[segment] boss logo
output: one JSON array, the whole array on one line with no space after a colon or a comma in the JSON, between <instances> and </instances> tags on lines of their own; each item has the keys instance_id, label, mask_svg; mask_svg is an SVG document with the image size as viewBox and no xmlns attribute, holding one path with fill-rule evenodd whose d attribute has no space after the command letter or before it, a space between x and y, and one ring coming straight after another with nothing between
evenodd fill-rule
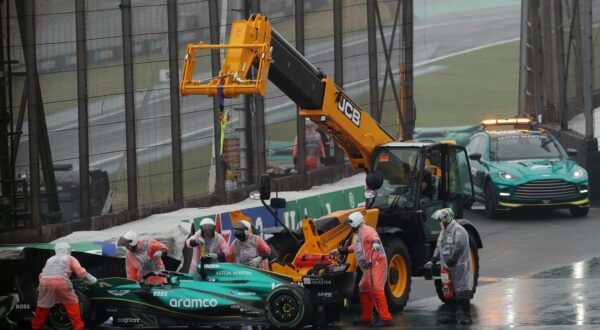
<instances>
[{"instance_id":1,"label":"boss logo","mask_svg":"<svg viewBox=\"0 0 600 330\"><path fill-rule=\"evenodd\" d=\"M167 291L159 290L155 290L157 291L153 291L153 296L158 297L166 297L167 295Z\"/></svg>"},{"instance_id":2,"label":"boss logo","mask_svg":"<svg viewBox=\"0 0 600 330\"><path fill-rule=\"evenodd\" d=\"M360 126L361 116L361 112L349 101L340 95L338 103L338 108L340 112L341 112L349 119L353 122L355 126L359 127Z\"/></svg>"},{"instance_id":3,"label":"boss logo","mask_svg":"<svg viewBox=\"0 0 600 330\"><path fill-rule=\"evenodd\" d=\"M30 304L16 304L15 307L15 309L20 310L27 310L31 309Z\"/></svg>"}]
</instances>

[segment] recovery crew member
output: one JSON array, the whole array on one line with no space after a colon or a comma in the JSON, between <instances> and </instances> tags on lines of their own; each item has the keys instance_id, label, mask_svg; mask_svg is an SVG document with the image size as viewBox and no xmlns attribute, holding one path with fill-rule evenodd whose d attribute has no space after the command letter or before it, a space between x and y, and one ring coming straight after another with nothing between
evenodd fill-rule
<instances>
[{"instance_id":1,"label":"recovery crew member","mask_svg":"<svg viewBox=\"0 0 600 330\"><path fill-rule=\"evenodd\" d=\"M69 244L65 242L60 242L55 245L55 255L48 259L39 277L38 298L35 312L35 316L31 324L33 330L38 330L44 328L45 320L51 307L58 303L62 303L70 319L74 330L84 330L84 324L81 318L79 302L69 278L73 272L87 284L91 285L96 283L97 279L86 271L80 264L77 259L71 256L71 248Z\"/></svg>"},{"instance_id":2,"label":"recovery crew member","mask_svg":"<svg viewBox=\"0 0 600 330\"><path fill-rule=\"evenodd\" d=\"M233 227L236 240L230 244L230 254L228 257L228 261L256 268L260 268L268 270L268 260L272 250L262 237L250 233L251 224L247 220L243 220L235 223Z\"/></svg>"},{"instance_id":3,"label":"recovery crew member","mask_svg":"<svg viewBox=\"0 0 600 330\"><path fill-rule=\"evenodd\" d=\"M139 240L136 233L132 231L127 231L119 240L118 245L125 246L128 251L126 258L126 266L127 278L133 280L138 281L142 280L143 276L151 272L159 272L165 270L164 264L161 258L167 254L168 250L165 245L153 239L149 238L143 240ZM164 284L167 279L157 276L152 276L145 280L147 284Z\"/></svg>"},{"instance_id":4,"label":"recovery crew member","mask_svg":"<svg viewBox=\"0 0 600 330\"><path fill-rule=\"evenodd\" d=\"M193 248L193 256L190 265L189 274L198 274L196 267L201 255L201 249L204 245L204 253L214 261L218 261L222 262L225 261L230 252L229 247L227 243L221 234L215 232L216 225L213 219L209 218L205 218L201 220L199 225L200 229L186 241L186 245L191 248Z\"/></svg>"},{"instance_id":5,"label":"recovery crew member","mask_svg":"<svg viewBox=\"0 0 600 330\"><path fill-rule=\"evenodd\" d=\"M446 208L435 211L431 218L437 219L440 223L442 230L439 235L436 248L432 259L423 266L430 270L437 261L441 261L441 265L449 269L449 275L454 292L453 296L448 303L449 309L449 313L446 317L439 319L439 322L445 324L455 324L457 321L456 316L457 308L457 304L461 305L463 312L462 324L472 324L470 302L472 282L471 258L469 244L469 236L466 230L459 223L454 220L454 214L451 208Z\"/></svg>"},{"instance_id":6,"label":"recovery crew member","mask_svg":"<svg viewBox=\"0 0 600 330\"><path fill-rule=\"evenodd\" d=\"M319 167L324 163L325 159L325 152L321 136L316 130L316 124L309 119L305 119L305 150L306 170L313 170ZM293 157L295 166L297 166L298 150L298 137L296 137L294 142L293 153Z\"/></svg>"},{"instance_id":7,"label":"recovery crew member","mask_svg":"<svg viewBox=\"0 0 600 330\"><path fill-rule=\"evenodd\" d=\"M364 218L361 212L353 212L348 217L345 222L349 224L354 232L358 234L354 244L347 248L343 247L332 251L333 255L349 253L354 253L363 274L359 284L359 297L362 311L360 320L353 323L356 326L370 326L373 321L373 308L375 307L380 317L380 321L373 326L379 327L388 327L392 325L392 317L389 311L384 290L384 286L386 282L388 269L386 256L380 238L375 229L364 224Z\"/></svg>"}]
</instances>

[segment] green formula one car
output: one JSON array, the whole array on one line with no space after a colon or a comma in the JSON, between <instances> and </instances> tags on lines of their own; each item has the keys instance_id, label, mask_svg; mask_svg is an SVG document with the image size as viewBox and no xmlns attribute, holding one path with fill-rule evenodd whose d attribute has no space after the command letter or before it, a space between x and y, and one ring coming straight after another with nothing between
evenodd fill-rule
<instances>
[{"instance_id":1,"label":"green formula one car","mask_svg":"<svg viewBox=\"0 0 600 330\"><path fill-rule=\"evenodd\" d=\"M96 284L89 286L78 280L74 280L74 286L79 297L84 321L89 328L105 323L112 316L112 326L121 327L202 327L256 325L268 325L275 328L298 328L312 324L325 324L336 320L334 316L339 316L343 300L335 289L338 275L344 276L346 266L330 266L323 272L303 278L302 286L292 283L288 277L262 270L229 263L208 263L204 261L198 265L200 276L167 271L147 274L144 278L151 276L162 276L167 280L167 284L154 286L122 278L101 278ZM61 304L51 310L49 317L49 324L56 329L70 329L70 322ZM346 285L341 280L340 285ZM326 281L329 285L323 286Z\"/></svg>"},{"instance_id":2,"label":"green formula one car","mask_svg":"<svg viewBox=\"0 0 600 330\"><path fill-rule=\"evenodd\" d=\"M519 118L515 119L483 121L485 131L474 134L470 139L466 149L469 154L475 194L477 200L484 203L486 215L491 218L497 217L501 211L524 207L568 208L573 216L586 216L589 210L589 188L587 171L570 158L577 153L575 149L565 150L557 140L548 132L531 127L528 119ZM499 126L512 125L512 129L499 129Z\"/></svg>"}]
</instances>

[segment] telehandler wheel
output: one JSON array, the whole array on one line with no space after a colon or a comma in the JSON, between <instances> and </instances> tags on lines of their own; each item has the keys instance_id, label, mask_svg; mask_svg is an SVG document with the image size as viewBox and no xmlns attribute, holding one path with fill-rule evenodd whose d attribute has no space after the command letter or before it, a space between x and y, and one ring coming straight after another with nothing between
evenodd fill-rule
<instances>
[{"instance_id":1,"label":"telehandler wheel","mask_svg":"<svg viewBox=\"0 0 600 330\"><path fill-rule=\"evenodd\" d=\"M469 244L471 255L471 260L472 278L473 286L472 286L470 298L473 298L477 288L478 283L479 271L479 258L477 245L475 240L470 234L469 240ZM434 282L437 294L440 300L444 303L448 303L448 300L444 297L442 289L442 284L440 279L436 279Z\"/></svg>"},{"instance_id":2,"label":"telehandler wheel","mask_svg":"<svg viewBox=\"0 0 600 330\"><path fill-rule=\"evenodd\" d=\"M383 243L388 262L388 267L387 284L385 288L386 297L390 311L394 312L401 311L406 305L408 301L411 288L412 276L410 257L407 247L401 239L393 237L388 237L383 239Z\"/></svg>"}]
</instances>

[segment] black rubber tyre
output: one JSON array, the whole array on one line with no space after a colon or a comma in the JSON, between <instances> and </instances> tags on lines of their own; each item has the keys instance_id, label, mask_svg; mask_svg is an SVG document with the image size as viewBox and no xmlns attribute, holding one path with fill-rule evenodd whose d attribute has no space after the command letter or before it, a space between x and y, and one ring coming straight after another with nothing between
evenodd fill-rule
<instances>
[{"instance_id":1,"label":"black rubber tyre","mask_svg":"<svg viewBox=\"0 0 600 330\"><path fill-rule=\"evenodd\" d=\"M101 325L107 321L111 316L104 311L100 311L94 308L90 304L89 300L86 296L82 296L86 303L89 307L86 313L82 313L82 318L84 321L87 328L95 328ZM80 297L80 305L83 300Z\"/></svg>"},{"instance_id":2,"label":"black rubber tyre","mask_svg":"<svg viewBox=\"0 0 600 330\"><path fill-rule=\"evenodd\" d=\"M86 295L76 289L75 292L79 301L81 318L85 324L86 328L94 328L104 323L110 317L105 313L99 312L92 309L90 302ZM73 329L71 322L62 304L58 304L51 309L46 321L53 329L60 330L68 330Z\"/></svg>"},{"instance_id":3,"label":"black rubber tyre","mask_svg":"<svg viewBox=\"0 0 600 330\"><path fill-rule=\"evenodd\" d=\"M51 308L47 318L47 324L51 327L56 330L69 330L73 329L71 322L66 310L62 304L58 304ZM89 310L90 306L89 301L85 295L81 292L75 289L75 292L79 301L81 317L85 324L85 316L89 314Z\"/></svg>"},{"instance_id":4,"label":"black rubber tyre","mask_svg":"<svg viewBox=\"0 0 600 330\"><path fill-rule=\"evenodd\" d=\"M292 262L298 250L296 246L295 240L286 235L283 234L279 235L275 235L266 240L272 250L271 257L276 258L280 261L285 262Z\"/></svg>"},{"instance_id":5,"label":"black rubber tyre","mask_svg":"<svg viewBox=\"0 0 600 330\"><path fill-rule=\"evenodd\" d=\"M313 317L313 305L312 300L308 293L302 288L294 285L282 285L274 289L269 295L266 300L265 313L266 318L272 328L283 329L295 329L300 328L307 324Z\"/></svg>"},{"instance_id":6,"label":"black rubber tyre","mask_svg":"<svg viewBox=\"0 0 600 330\"><path fill-rule=\"evenodd\" d=\"M31 323L31 321L17 321L17 327L15 327L19 330L29 330L32 328Z\"/></svg>"},{"instance_id":7,"label":"black rubber tyre","mask_svg":"<svg viewBox=\"0 0 600 330\"><path fill-rule=\"evenodd\" d=\"M491 183L489 181L486 185L485 190L485 213L488 218L493 219L498 218L499 215L499 211L497 209L497 204L496 200Z\"/></svg>"},{"instance_id":8,"label":"black rubber tyre","mask_svg":"<svg viewBox=\"0 0 600 330\"><path fill-rule=\"evenodd\" d=\"M409 299L411 289L412 277L412 272L410 256L407 247L401 239L396 237L387 237L382 239L388 263L387 285L385 287L385 292L387 301L390 311L395 312L401 311L406 305Z\"/></svg>"},{"instance_id":9,"label":"black rubber tyre","mask_svg":"<svg viewBox=\"0 0 600 330\"><path fill-rule=\"evenodd\" d=\"M477 245L473 237L471 235L469 238L469 245L471 253L471 258L473 274L473 286L471 292L471 298L473 298L475 294L478 285L479 271L479 258ZM444 297L442 289L442 283L440 279L435 279L434 283L438 297L444 304L448 304L448 300Z\"/></svg>"},{"instance_id":10,"label":"black rubber tyre","mask_svg":"<svg viewBox=\"0 0 600 330\"><path fill-rule=\"evenodd\" d=\"M572 207L571 206L570 211L571 216L576 217L586 217L589 212L589 207Z\"/></svg>"}]
</instances>

